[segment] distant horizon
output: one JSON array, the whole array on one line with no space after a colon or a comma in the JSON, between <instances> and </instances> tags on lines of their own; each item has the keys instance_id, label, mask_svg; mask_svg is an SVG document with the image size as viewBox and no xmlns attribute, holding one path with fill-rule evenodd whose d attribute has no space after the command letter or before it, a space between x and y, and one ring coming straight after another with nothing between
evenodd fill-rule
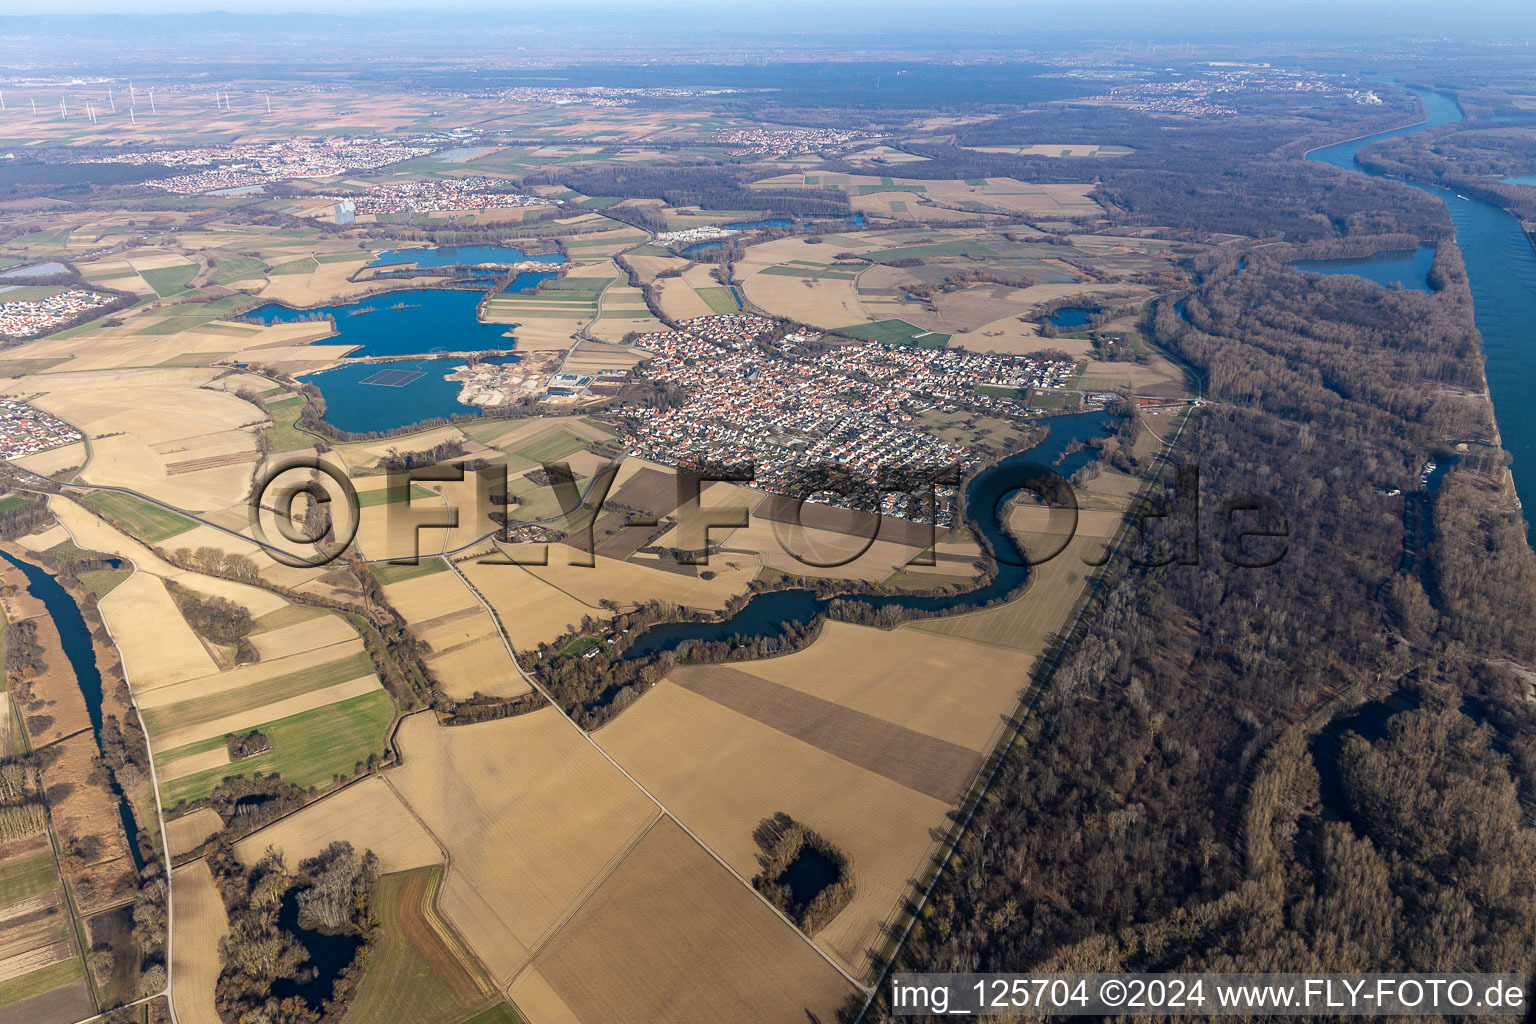
<instances>
[{"instance_id":1,"label":"distant horizon","mask_svg":"<svg viewBox=\"0 0 1536 1024\"><path fill-rule=\"evenodd\" d=\"M1350 5L1314 0L1285 4L1181 0L1147 3L1130 0L1085 0L1069 8L1039 0L969 0L946 7L941 25L935 25L931 6L858 0L829 4L798 1L765 9L722 9L703 0L656 0L637 6L618 5L614 0L570 0L557 10L533 5L510 6L490 0L448 0L430 5L403 3L381 5L362 0L251 0L220 3L201 0L138 0L130 6L105 0L61 0L45 12L0 9L0 17L46 20L64 17L231 16L267 15L272 17L339 16L387 23L473 14L498 24L613 16L626 33L642 36L696 24L697 15L708 13L710 29L788 35L811 35L855 32L875 36L914 31L986 35L1003 38L1043 31L1086 31L1105 36L1150 32L1160 37L1252 32L1261 34L1290 33L1302 38L1343 31L1395 37L1419 33L1441 33L1458 38L1494 30L1505 43L1536 41L1536 6L1517 0L1493 0L1470 7L1416 0L1370 0Z\"/></svg>"}]
</instances>

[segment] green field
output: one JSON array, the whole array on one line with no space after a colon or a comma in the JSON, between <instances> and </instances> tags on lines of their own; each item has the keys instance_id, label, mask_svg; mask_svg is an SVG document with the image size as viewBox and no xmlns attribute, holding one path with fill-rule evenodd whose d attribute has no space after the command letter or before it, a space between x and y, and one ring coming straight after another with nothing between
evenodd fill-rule
<instances>
[{"instance_id":1,"label":"green field","mask_svg":"<svg viewBox=\"0 0 1536 1024\"><path fill-rule=\"evenodd\" d=\"M267 272L268 276L279 276L299 274L308 274L314 272L319 265L314 257L306 257L301 259L273 266Z\"/></svg>"},{"instance_id":2,"label":"green field","mask_svg":"<svg viewBox=\"0 0 1536 1024\"><path fill-rule=\"evenodd\" d=\"M583 655L587 651L595 648L599 648L603 645L598 639L588 636L581 636L572 641L558 652L558 656L562 657L573 658Z\"/></svg>"},{"instance_id":3,"label":"green field","mask_svg":"<svg viewBox=\"0 0 1536 1024\"><path fill-rule=\"evenodd\" d=\"M153 365L160 367L209 367L220 360L225 359L235 353L229 352L186 352L174 356Z\"/></svg>"},{"instance_id":4,"label":"green field","mask_svg":"<svg viewBox=\"0 0 1536 1024\"><path fill-rule=\"evenodd\" d=\"M812 269L808 267L800 267L784 265L780 265L767 268L760 273L767 275L797 277L814 279L821 278L850 280L855 279L857 275L853 273Z\"/></svg>"},{"instance_id":5,"label":"green field","mask_svg":"<svg viewBox=\"0 0 1536 1024\"><path fill-rule=\"evenodd\" d=\"M368 655L361 651L340 660L312 666L290 674L167 706L148 709L143 712L144 724L151 732L156 734L217 719L253 707L257 707L355 679L372 673L373 665ZM168 760L175 760L176 751L170 751L164 756Z\"/></svg>"},{"instance_id":6,"label":"green field","mask_svg":"<svg viewBox=\"0 0 1536 1024\"><path fill-rule=\"evenodd\" d=\"M405 488L387 487L358 492L358 503L361 508L397 503L406 500L407 492ZM411 500L433 499L440 498L436 493L414 482L410 486L408 493Z\"/></svg>"},{"instance_id":7,"label":"green field","mask_svg":"<svg viewBox=\"0 0 1536 1024\"><path fill-rule=\"evenodd\" d=\"M515 307L496 309L497 315L509 315L521 322L533 319L564 319L589 320L595 310L589 303L569 310L556 309L521 308Z\"/></svg>"},{"instance_id":8,"label":"green field","mask_svg":"<svg viewBox=\"0 0 1536 1024\"><path fill-rule=\"evenodd\" d=\"M293 625L329 614L325 609L305 605L290 604L261 616L255 619L255 628L253 635Z\"/></svg>"},{"instance_id":9,"label":"green field","mask_svg":"<svg viewBox=\"0 0 1536 1024\"><path fill-rule=\"evenodd\" d=\"M68 959L0 983L0 1006L8 1006L26 999L55 990L78 980L83 976L81 961L76 955Z\"/></svg>"},{"instance_id":10,"label":"green field","mask_svg":"<svg viewBox=\"0 0 1536 1024\"><path fill-rule=\"evenodd\" d=\"M616 278L580 277L572 277L568 276L541 281L533 295L549 292L587 295L594 297L605 289Z\"/></svg>"},{"instance_id":11,"label":"green field","mask_svg":"<svg viewBox=\"0 0 1536 1024\"><path fill-rule=\"evenodd\" d=\"M526 1020L507 1003L501 1003L478 1014L462 1024L526 1024Z\"/></svg>"},{"instance_id":12,"label":"green field","mask_svg":"<svg viewBox=\"0 0 1536 1024\"><path fill-rule=\"evenodd\" d=\"M466 969L459 953L450 948L430 919L442 873L440 866L383 875L379 879L373 905L380 927L378 939L369 956L368 967L347 1014L348 1024L393 1024L400 1021L415 1024L460 1024L472 1015L479 1017L491 999Z\"/></svg>"},{"instance_id":13,"label":"green field","mask_svg":"<svg viewBox=\"0 0 1536 1024\"><path fill-rule=\"evenodd\" d=\"M198 273L199 267L195 263L177 266L141 271L139 276L155 290L156 294L163 298L186 290Z\"/></svg>"},{"instance_id":14,"label":"green field","mask_svg":"<svg viewBox=\"0 0 1536 1024\"><path fill-rule=\"evenodd\" d=\"M163 784L162 791L166 806L174 808L182 801L206 797L225 776L275 773L288 782L303 788L328 787L336 776L348 776L371 754L382 753L384 736L394 717L394 704L388 693L381 690L280 720L254 726L271 740L272 750L231 765L222 766ZM216 739L213 746L222 745L223 739Z\"/></svg>"},{"instance_id":15,"label":"green field","mask_svg":"<svg viewBox=\"0 0 1536 1024\"><path fill-rule=\"evenodd\" d=\"M1046 392L1032 395L1028 403L1030 408L1044 410L1056 410L1067 408L1076 401L1077 396Z\"/></svg>"},{"instance_id":16,"label":"green field","mask_svg":"<svg viewBox=\"0 0 1536 1024\"><path fill-rule=\"evenodd\" d=\"M399 565L384 563L370 564L368 568L382 585L388 585L448 570L448 566L441 557L421 559L416 565L404 564Z\"/></svg>"},{"instance_id":17,"label":"green field","mask_svg":"<svg viewBox=\"0 0 1536 1024\"><path fill-rule=\"evenodd\" d=\"M613 238L571 241L565 243L566 249L577 248L584 248L604 246L615 246L632 245L636 243L645 241L648 237L643 235L621 236ZM668 251L655 247L646 247L656 249L655 254L665 255Z\"/></svg>"},{"instance_id":18,"label":"green field","mask_svg":"<svg viewBox=\"0 0 1536 1024\"><path fill-rule=\"evenodd\" d=\"M3 301L36 301L59 294L67 289L63 286L29 286L23 285L21 286L8 286L8 290L1 293L4 297Z\"/></svg>"},{"instance_id":19,"label":"green field","mask_svg":"<svg viewBox=\"0 0 1536 1024\"><path fill-rule=\"evenodd\" d=\"M717 314L735 314L741 312L741 308L728 288L722 287L708 287L695 289L700 298Z\"/></svg>"},{"instance_id":20,"label":"green field","mask_svg":"<svg viewBox=\"0 0 1536 1024\"><path fill-rule=\"evenodd\" d=\"M915 345L928 348L944 348L952 336L944 333L929 332L902 319L889 319L872 323L855 325L837 329L836 333L862 340L872 340L887 344L904 345Z\"/></svg>"},{"instance_id":21,"label":"green field","mask_svg":"<svg viewBox=\"0 0 1536 1024\"><path fill-rule=\"evenodd\" d=\"M98 600L110 593L118 585L132 575L132 570L101 569L80 573L78 577L84 587Z\"/></svg>"},{"instance_id":22,"label":"green field","mask_svg":"<svg viewBox=\"0 0 1536 1024\"><path fill-rule=\"evenodd\" d=\"M103 491L92 493L84 499L84 503L93 508L137 538L152 543L160 542L192 529L197 525L193 520L125 494Z\"/></svg>"},{"instance_id":23,"label":"green field","mask_svg":"<svg viewBox=\"0 0 1536 1024\"><path fill-rule=\"evenodd\" d=\"M974 257L987 259L998 258L1000 254L985 245L972 241L963 241L900 247L866 253L865 258L875 262L886 262L893 259L908 258Z\"/></svg>"},{"instance_id":24,"label":"green field","mask_svg":"<svg viewBox=\"0 0 1536 1024\"><path fill-rule=\"evenodd\" d=\"M286 452L300 450L311 447L315 441L315 437L297 428L297 423L306 401L301 395L265 403L265 407L274 424L263 432L269 443L269 450L273 452Z\"/></svg>"},{"instance_id":25,"label":"green field","mask_svg":"<svg viewBox=\"0 0 1536 1024\"><path fill-rule=\"evenodd\" d=\"M48 231L39 231L21 235L11 239L9 244L29 247L34 246L65 246L73 230L71 226Z\"/></svg>"},{"instance_id":26,"label":"green field","mask_svg":"<svg viewBox=\"0 0 1536 1024\"><path fill-rule=\"evenodd\" d=\"M212 283L220 284L243 279L261 277L265 275L266 265L258 259L237 254L228 254L221 252L212 257L216 262L211 278Z\"/></svg>"},{"instance_id":27,"label":"green field","mask_svg":"<svg viewBox=\"0 0 1536 1024\"><path fill-rule=\"evenodd\" d=\"M534 463L543 464L553 462L586 448L590 442L570 431L562 429L513 452L513 454Z\"/></svg>"},{"instance_id":28,"label":"green field","mask_svg":"<svg viewBox=\"0 0 1536 1024\"><path fill-rule=\"evenodd\" d=\"M48 851L27 858L0 865L0 906L48 891L59 886L52 850Z\"/></svg>"},{"instance_id":29,"label":"green field","mask_svg":"<svg viewBox=\"0 0 1536 1024\"><path fill-rule=\"evenodd\" d=\"M70 360L74 356L63 356L59 357L49 357L0 360L0 376L24 376L38 373ZM93 325L82 325L82 327L54 335L54 339L61 339L76 333L94 329Z\"/></svg>"},{"instance_id":30,"label":"green field","mask_svg":"<svg viewBox=\"0 0 1536 1024\"><path fill-rule=\"evenodd\" d=\"M18 494L12 494L0 499L0 513L9 512L27 505L36 503L34 499Z\"/></svg>"},{"instance_id":31,"label":"green field","mask_svg":"<svg viewBox=\"0 0 1536 1024\"><path fill-rule=\"evenodd\" d=\"M201 312L195 315L170 315L133 330L134 336L167 336L195 329L211 321L215 316L206 312ZM143 318L137 318L134 323L142 322ZM188 355L201 356L197 352Z\"/></svg>"}]
</instances>

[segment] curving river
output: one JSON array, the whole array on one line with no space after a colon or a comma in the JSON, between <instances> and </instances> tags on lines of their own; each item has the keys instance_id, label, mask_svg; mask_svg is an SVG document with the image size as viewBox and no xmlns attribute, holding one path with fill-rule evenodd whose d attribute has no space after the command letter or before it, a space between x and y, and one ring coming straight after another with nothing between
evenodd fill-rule
<instances>
[{"instance_id":1,"label":"curving river","mask_svg":"<svg viewBox=\"0 0 1536 1024\"><path fill-rule=\"evenodd\" d=\"M0 557L22 572L32 595L40 599L58 631L63 651L83 696L97 745L101 749L103 725L103 682L97 663L90 630L75 600L50 572L0 550ZM138 844L139 829L131 805L125 796L113 782L109 788L118 801L118 813L128 841L128 849L137 869L142 870L146 865Z\"/></svg>"},{"instance_id":2,"label":"curving river","mask_svg":"<svg viewBox=\"0 0 1536 1024\"><path fill-rule=\"evenodd\" d=\"M661 623L646 629L628 650L625 658L640 658L676 650L687 642L766 638L783 634L785 623L809 624L835 600L861 603L875 610L888 607L929 612L959 613L1004 597L1025 583L1028 573L1021 550L1000 522L999 505L1035 473L1025 467L1044 466L1067 478L1093 459L1096 449L1082 446L1067 454L1075 442L1085 442L1103 433L1107 416L1103 411L1053 417L1045 422L1046 436L1035 446L981 471L965 487L965 513L968 521L997 555L995 578L975 590L953 595L850 595L826 598L801 588L755 594L739 612L723 621Z\"/></svg>"},{"instance_id":3,"label":"curving river","mask_svg":"<svg viewBox=\"0 0 1536 1024\"><path fill-rule=\"evenodd\" d=\"M1497 206L1438 187L1408 182L1410 186L1441 198L1447 204L1465 264L1474 303L1475 323L1482 337L1488 383L1504 448L1510 452L1515 490L1526 512L1528 540L1536 545L1536 412L1536 373L1531 364L1531 341L1536 329L1536 254L1518 219ZM1314 150L1306 157L1347 170L1375 174L1355 162L1358 152L1373 142L1463 120L1463 116L1454 99L1443 94L1415 88L1410 90L1424 103L1425 122Z\"/></svg>"}]
</instances>

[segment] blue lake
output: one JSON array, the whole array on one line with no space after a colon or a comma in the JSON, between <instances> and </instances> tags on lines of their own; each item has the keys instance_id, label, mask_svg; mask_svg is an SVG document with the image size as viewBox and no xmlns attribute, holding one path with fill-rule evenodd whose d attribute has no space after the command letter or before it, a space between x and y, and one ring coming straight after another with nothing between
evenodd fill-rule
<instances>
[{"instance_id":1,"label":"blue lake","mask_svg":"<svg viewBox=\"0 0 1536 1024\"><path fill-rule=\"evenodd\" d=\"M1046 317L1046 322L1060 330L1076 331L1087 327L1093 314L1092 310L1080 307L1060 307Z\"/></svg>"},{"instance_id":2,"label":"blue lake","mask_svg":"<svg viewBox=\"0 0 1536 1024\"><path fill-rule=\"evenodd\" d=\"M787 228L793 226L794 220L787 218L770 218L766 219L726 223L725 227L744 231Z\"/></svg>"},{"instance_id":3,"label":"blue lake","mask_svg":"<svg viewBox=\"0 0 1536 1024\"><path fill-rule=\"evenodd\" d=\"M697 243L690 245L678 250L678 254L686 258L691 258L696 255L703 252L724 248L724 241L711 241L709 242Z\"/></svg>"},{"instance_id":4,"label":"blue lake","mask_svg":"<svg viewBox=\"0 0 1536 1024\"><path fill-rule=\"evenodd\" d=\"M1504 183L1531 186L1536 186L1536 174L1522 174L1515 175L1502 179Z\"/></svg>"},{"instance_id":5,"label":"blue lake","mask_svg":"<svg viewBox=\"0 0 1536 1024\"><path fill-rule=\"evenodd\" d=\"M1416 250L1383 252L1361 257L1303 260L1292 263L1292 267L1305 272L1326 275L1350 275L1362 277L1387 287L1396 285L1408 289L1430 291L1428 277L1436 250L1427 246Z\"/></svg>"},{"instance_id":6,"label":"blue lake","mask_svg":"<svg viewBox=\"0 0 1536 1024\"><path fill-rule=\"evenodd\" d=\"M773 217L757 220L726 223L724 227L745 231L790 228L797 224L792 218L782 217ZM864 213L855 213L845 218L809 218L799 223L798 230L822 229L840 224L861 225L865 223Z\"/></svg>"},{"instance_id":7,"label":"blue lake","mask_svg":"<svg viewBox=\"0 0 1536 1024\"><path fill-rule=\"evenodd\" d=\"M359 345L350 357L421 354L509 349L515 344L513 337L504 336L509 329L507 324L484 324L477 319L477 309L484 292L476 290L415 288L390 291L351 303L301 310L274 303L261 306L244 314L242 318L268 324L303 322L328 317L333 320L337 334L317 344Z\"/></svg>"},{"instance_id":8,"label":"blue lake","mask_svg":"<svg viewBox=\"0 0 1536 1024\"><path fill-rule=\"evenodd\" d=\"M472 266L485 263L510 264L527 261L533 261L557 264L565 262L563 254L557 252L529 256L514 247L494 245L469 246L418 247L384 251L365 268L412 264L422 267Z\"/></svg>"},{"instance_id":9,"label":"blue lake","mask_svg":"<svg viewBox=\"0 0 1536 1024\"><path fill-rule=\"evenodd\" d=\"M543 272L525 271L517 274L502 291L509 293L525 293L532 292L543 281L559 276L557 271Z\"/></svg>"},{"instance_id":10,"label":"blue lake","mask_svg":"<svg viewBox=\"0 0 1536 1024\"><path fill-rule=\"evenodd\" d=\"M352 363L296 378L319 389L326 405L325 420L341 430L356 433L381 432L408 426L428 419L480 414L478 408L457 402L460 385L441 378L465 361L460 358L439 358L385 363ZM401 387L387 387L360 382L384 369L423 372L422 376ZM516 362L516 356L487 359L488 363Z\"/></svg>"}]
</instances>

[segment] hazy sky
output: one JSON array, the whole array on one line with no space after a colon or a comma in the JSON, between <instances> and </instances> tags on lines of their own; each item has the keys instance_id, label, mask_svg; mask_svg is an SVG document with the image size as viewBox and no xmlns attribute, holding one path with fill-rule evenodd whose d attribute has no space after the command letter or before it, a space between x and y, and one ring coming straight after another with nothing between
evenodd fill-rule
<instances>
[{"instance_id":1,"label":"hazy sky","mask_svg":"<svg viewBox=\"0 0 1536 1024\"><path fill-rule=\"evenodd\" d=\"M51 0L45 6L33 1L0 0L0 14L153 13L224 11L240 13L315 12L363 16L401 12L483 11L501 21L515 21L523 14L541 22L565 10L589 16L612 10L616 23L643 30L648 15L662 24L680 16L702 16L713 29L741 28L777 32L867 32L923 30L996 32L1012 35L1031 30L1082 27L1105 35L1148 28L1199 35L1215 31L1293 31L1300 36L1341 29L1380 35L1495 33L1511 43L1536 35L1536 0L1476 0L1458 3L1441 0L1077 0L948 0L939 6L928 0L767 0L762 5L723 4L716 0L546 0L535 4L514 0L149 0Z\"/></svg>"}]
</instances>

